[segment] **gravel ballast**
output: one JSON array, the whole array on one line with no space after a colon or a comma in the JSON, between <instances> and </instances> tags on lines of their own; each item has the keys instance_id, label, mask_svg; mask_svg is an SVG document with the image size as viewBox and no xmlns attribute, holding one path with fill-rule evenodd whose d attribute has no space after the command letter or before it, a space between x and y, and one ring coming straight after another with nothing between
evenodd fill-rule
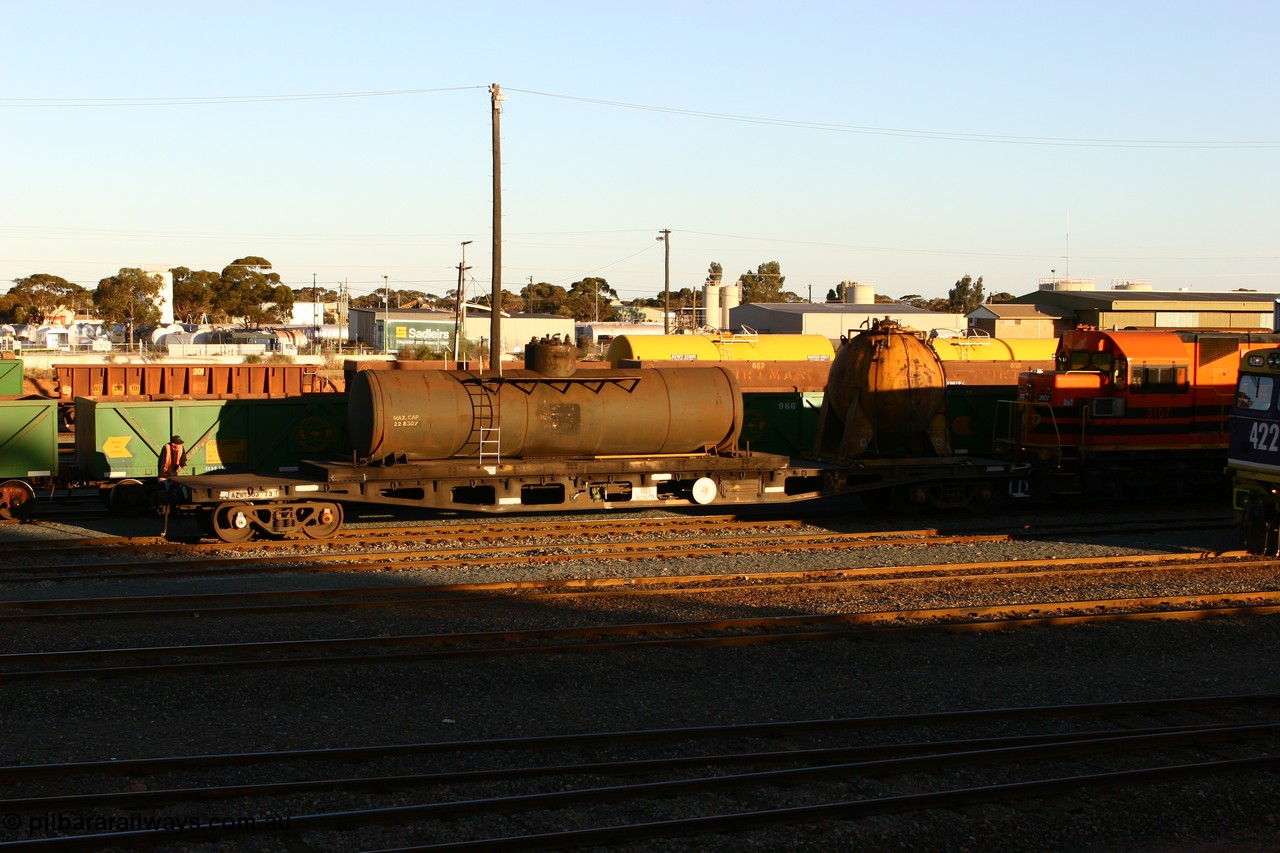
<instances>
[{"instance_id":1,"label":"gravel ballast","mask_svg":"<svg viewBox=\"0 0 1280 853\"><path fill-rule=\"evenodd\" d=\"M41 682L0 682L0 703L5 709L5 765L540 735L563 733L900 714L982 708L1071 704L1204 695L1280 692L1280 618L1140 622L960 635L939 634L708 649L652 648L600 653L425 661ZM1197 780L1030 803L816 824L633 845L635 850L848 849L870 850L1011 851L1031 850L1244 851L1271 849L1280 832L1280 776L1261 772L1229 780ZM1167 532L954 546L903 546L787 555L727 556L598 565L569 561L551 567L407 572L272 576L61 585L6 590L6 598L141 594L147 592L423 583L437 584L538 576L698 574L1065 557L1137 552L1194 553L1236 548L1235 532L1182 530L1171 513ZM59 648L204 642L205 626L193 620L147 627L101 623L62 634ZM362 636L417 627L423 634L437 629L429 610L371 615L360 611L307 617L336 635ZM217 850L351 849L352 838L330 833L309 838L300 848L272 836L219 843ZM660 621L666 607L660 597L631 602L633 621ZM1176 582L1183 595L1221 591L1224 581L1186 575ZM1238 582L1237 588L1275 589L1275 579L1260 571ZM390 846L415 840L391 828L370 840ZM17 624L3 627L10 650L27 646ZM1015 592L1036 601L1048 591L1003 589L1004 602Z\"/></svg>"}]
</instances>

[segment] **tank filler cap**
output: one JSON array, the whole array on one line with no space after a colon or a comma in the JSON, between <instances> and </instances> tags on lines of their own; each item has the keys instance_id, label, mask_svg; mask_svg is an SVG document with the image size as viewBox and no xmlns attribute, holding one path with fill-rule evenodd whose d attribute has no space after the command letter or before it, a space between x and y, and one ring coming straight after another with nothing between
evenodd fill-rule
<instances>
[{"instance_id":1,"label":"tank filler cap","mask_svg":"<svg viewBox=\"0 0 1280 853\"><path fill-rule=\"evenodd\" d=\"M696 480L693 485L691 492L692 501L700 505L707 505L713 502L717 496L718 491L715 482L709 478L703 477Z\"/></svg>"}]
</instances>

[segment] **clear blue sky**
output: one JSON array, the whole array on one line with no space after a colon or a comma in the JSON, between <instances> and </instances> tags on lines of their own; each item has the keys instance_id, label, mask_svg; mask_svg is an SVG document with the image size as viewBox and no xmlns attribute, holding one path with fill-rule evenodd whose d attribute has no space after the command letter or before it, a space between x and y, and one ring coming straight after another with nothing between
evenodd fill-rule
<instances>
[{"instance_id":1,"label":"clear blue sky","mask_svg":"<svg viewBox=\"0 0 1280 853\"><path fill-rule=\"evenodd\" d=\"M245 254L266 257L294 288L348 280L354 294L391 286L440 293L454 287L464 239L472 294L488 292L492 268L490 83L502 85L503 285L516 292L532 278L566 286L586 276L604 276L625 300L662 291L663 229L671 229L671 287L700 287L713 261L731 278L771 260L780 262L788 290L818 299L843 279L872 282L882 294L941 296L963 275L984 276L987 292L1027 293L1049 274L1152 281L1159 288L1280 290L1280 49L1280 3L1248 2L647 2L174 2L0 0L0 288L33 273L53 273L90 287L125 266L219 269Z\"/></svg>"}]
</instances>

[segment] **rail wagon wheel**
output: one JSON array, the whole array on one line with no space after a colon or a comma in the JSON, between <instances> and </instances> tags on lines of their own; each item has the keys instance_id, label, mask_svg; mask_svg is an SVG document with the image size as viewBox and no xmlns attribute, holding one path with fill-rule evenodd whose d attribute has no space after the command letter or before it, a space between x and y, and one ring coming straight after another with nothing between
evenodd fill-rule
<instances>
[{"instance_id":1,"label":"rail wagon wheel","mask_svg":"<svg viewBox=\"0 0 1280 853\"><path fill-rule=\"evenodd\" d=\"M121 481L111 488L108 502L111 512L121 515L141 515L150 508L146 486L142 481L135 479L127 479Z\"/></svg>"},{"instance_id":2,"label":"rail wagon wheel","mask_svg":"<svg viewBox=\"0 0 1280 853\"><path fill-rule=\"evenodd\" d=\"M316 503L307 505L308 513L302 524L302 531L306 537L313 539L325 539L334 535L341 527L344 517L342 505L334 503Z\"/></svg>"},{"instance_id":3,"label":"rail wagon wheel","mask_svg":"<svg viewBox=\"0 0 1280 853\"><path fill-rule=\"evenodd\" d=\"M912 515L921 513L931 505L928 491L922 484L903 484L892 488L892 506L895 512L906 515Z\"/></svg>"},{"instance_id":4,"label":"rail wagon wheel","mask_svg":"<svg viewBox=\"0 0 1280 853\"><path fill-rule=\"evenodd\" d=\"M247 541L253 536L254 528L250 517L251 513L251 505L247 503L237 502L219 504L211 513L211 523L214 534L223 541L229 543L235 543Z\"/></svg>"},{"instance_id":5,"label":"rail wagon wheel","mask_svg":"<svg viewBox=\"0 0 1280 853\"><path fill-rule=\"evenodd\" d=\"M30 517L34 508L35 496L33 488L23 480L7 480L0 484L0 518L8 520L25 520Z\"/></svg>"},{"instance_id":6,"label":"rail wagon wheel","mask_svg":"<svg viewBox=\"0 0 1280 853\"><path fill-rule=\"evenodd\" d=\"M984 480L977 483L973 488L972 495L964 507L965 511L972 513L983 513L992 506L996 493L995 483Z\"/></svg>"}]
</instances>

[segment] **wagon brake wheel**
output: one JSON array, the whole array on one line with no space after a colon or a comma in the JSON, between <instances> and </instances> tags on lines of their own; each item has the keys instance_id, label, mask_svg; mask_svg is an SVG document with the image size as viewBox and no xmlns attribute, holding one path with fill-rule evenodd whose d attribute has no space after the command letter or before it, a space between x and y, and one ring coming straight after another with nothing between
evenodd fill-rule
<instances>
[{"instance_id":1,"label":"wagon brake wheel","mask_svg":"<svg viewBox=\"0 0 1280 853\"><path fill-rule=\"evenodd\" d=\"M334 503L313 503L307 505L308 514L302 525L302 531L306 537L314 539L325 539L334 535L340 528L344 519L344 513L341 505Z\"/></svg>"},{"instance_id":2,"label":"wagon brake wheel","mask_svg":"<svg viewBox=\"0 0 1280 853\"><path fill-rule=\"evenodd\" d=\"M214 534L223 541L229 543L237 543L247 541L253 536L254 530L250 517L251 513L251 505L247 503L233 502L220 504L213 510L211 521Z\"/></svg>"},{"instance_id":3,"label":"wagon brake wheel","mask_svg":"<svg viewBox=\"0 0 1280 853\"><path fill-rule=\"evenodd\" d=\"M8 520L25 520L30 517L34 508L35 496L33 488L23 480L7 480L0 484L0 518Z\"/></svg>"}]
</instances>

